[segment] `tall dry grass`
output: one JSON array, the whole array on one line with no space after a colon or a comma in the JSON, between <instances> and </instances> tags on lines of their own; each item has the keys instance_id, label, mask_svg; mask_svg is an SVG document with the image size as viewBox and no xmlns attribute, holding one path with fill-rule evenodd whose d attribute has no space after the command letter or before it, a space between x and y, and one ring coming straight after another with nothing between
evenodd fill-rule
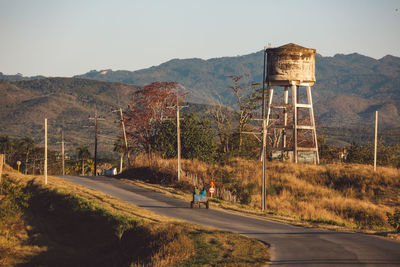
<instances>
[{"instance_id":1,"label":"tall dry grass","mask_svg":"<svg viewBox=\"0 0 400 267\"><path fill-rule=\"evenodd\" d=\"M268 162L268 182L267 209L271 213L293 216L308 221L347 226L353 228L376 229L389 228L386 212L394 213L394 208L400 204L400 170L387 167L379 167L375 173L371 166L356 164L334 164L318 165L275 162ZM182 160L183 173L181 183L187 184L184 188L188 189L192 185L202 186L209 184L212 179L216 185L216 197L221 199L245 203L255 208L259 208L261 201L261 179L262 175L261 162L236 158L219 164L208 164L195 160ZM175 159L162 159L153 155L150 160L147 156L138 156L134 161L134 168L148 168L157 172L158 178L173 184L176 179L177 163Z\"/></svg>"},{"instance_id":2,"label":"tall dry grass","mask_svg":"<svg viewBox=\"0 0 400 267\"><path fill-rule=\"evenodd\" d=\"M47 186L42 185L45 177L20 174L7 166L6 174L11 179L3 179L0 197L0 266L157 266L193 266L193 264L185 264L201 260L205 266L226 266L223 261L229 258L230 266L260 266L269 260L268 248L261 242L236 234L181 222L165 217L115 198L107 194L77 185L59 178L49 176ZM7 193L20 191L10 190L9 183L15 184L15 188L28 195L27 200L29 204L25 209L17 209L15 213L5 214L5 208L11 205L4 205ZM197 236L212 241L200 246ZM218 257L209 258L208 249L218 253ZM19 197L13 197L14 203L19 203ZM244 250L250 243L252 250ZM236 244L235 248L229 244Z\"/></svg>"}]
</instances>

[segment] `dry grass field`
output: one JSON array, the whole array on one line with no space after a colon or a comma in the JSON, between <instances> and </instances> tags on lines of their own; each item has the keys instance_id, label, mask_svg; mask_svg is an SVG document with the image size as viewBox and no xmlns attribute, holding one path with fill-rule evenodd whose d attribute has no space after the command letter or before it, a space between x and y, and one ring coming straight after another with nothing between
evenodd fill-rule
<instances>
[{"instance_id":1,"label":"dry grass field","mask_svg":"<svg viewBox=\"0 0 400 267\"><path fill-rule=\"evenodd\" d=\"M329 164L323 165L297 164L277 162L268 162L268 167L267 213L274 214L312 224L337 226L355 230L366 230L391 232L394 228L388 223L387 213L394 213L396 207L400 207L400 169L385 167L378 167L375 173L372 166L356 164ZM189 192L196 182L200 187L209 184L212 179L216 185L216 197L221 200L226 200L240 204L246 204L246 209L259 212L261 197L261 162L239 159L233 159L220 164L209 165L199 161L183 160L182 165L184 172L182 182L175 185L177 160L167 160L154 156L150 160L144 156L135 158L134 168L123 176L133 178L141 178L148 182L165 184Z\"/></svg>"},{"instance_id":2,"label":"dry grass field","mask_svg":"<svg viewBox=\"0 0 400 267\"><path fill-rule=\"evenodd\" d=\"M108 195L76 185L54 177L49 177L47 186L43 186L43 177L19 174L7 166L1 186L0 201L0 266L170 266L228 266L262 266L269 260L267 246L258 241L233 233L197 226L157 215L147 210L114 198Z\"/></svg>"}]
</instances>

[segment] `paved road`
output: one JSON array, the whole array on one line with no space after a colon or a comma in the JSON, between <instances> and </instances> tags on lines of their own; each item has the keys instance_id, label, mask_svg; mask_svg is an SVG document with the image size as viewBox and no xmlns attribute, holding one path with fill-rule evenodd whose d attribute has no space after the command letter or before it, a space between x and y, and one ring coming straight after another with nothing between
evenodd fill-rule
<instances>
[{"instance_id":1,"label":"paved road","mask_svg":"<svg viewBox=\"0 0 400 267\"><path fill-rule=\"evenodd\" d=\"M267 243L271 246L272 261L270 265L291 266L341 266L345 265L356 266L400 266L400 242L393 241L362 234L358 234L311 229L270 221L209 209L189 209L189 203L157 192L104 177L87 178L70 176L62 176L67 180L111 195L118 198L163 215L180 219L199 224L220 228L255 238Z\"/></svg>"}]
</instances>

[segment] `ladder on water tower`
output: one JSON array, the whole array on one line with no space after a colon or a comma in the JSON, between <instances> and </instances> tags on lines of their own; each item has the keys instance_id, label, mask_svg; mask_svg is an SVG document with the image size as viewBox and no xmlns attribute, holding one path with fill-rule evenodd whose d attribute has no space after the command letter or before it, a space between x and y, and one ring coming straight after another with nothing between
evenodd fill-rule
<instances>
[{"instance_id":1,"label":"ladder on water tower","mask_svg":"<svg viewBox=\"0 0 400 267\"><path fill-rule=\"evenodd\" d=\"M266 119L267 129L267 134L269 129L282 129L282 138L281 147L272 147L266 149L277 151L282 151L282 158L284 152L293 151L293 159L296 164L298 161L298 152L313 152L315 156L314 163L319 164L319 156L316 131L314 114L311 91L311 86L308 84L301 84L298 87L294 82L291 87L292 95L292 104L289 104L289 86L284 86L283 101L283 105L273 105L274 86L268 86L268 106ZM311 137L313 145L312 147L302 147L298 146L299 131L303 130L308 130L312 132ZM270 119L272 109L283 109L283 124L279 125L275 124L270 124L271 120ZM299 108L308 109L309 113L309 125L299 125ZM300 103L300 96L299 92L300 86L306 87L307 103ZM292 145L288 147L286 130L292 130ZM291 124L288 123L288 110L292 110L293 119Z\"/></svg>"}]
</instances>

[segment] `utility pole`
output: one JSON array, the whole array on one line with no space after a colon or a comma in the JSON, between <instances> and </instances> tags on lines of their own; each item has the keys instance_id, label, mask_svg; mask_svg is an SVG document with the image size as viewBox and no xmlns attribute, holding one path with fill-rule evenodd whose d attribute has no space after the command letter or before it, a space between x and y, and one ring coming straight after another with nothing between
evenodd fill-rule
<instances>
[{"instance_id":1,"label":"utility pole","mask_svg":"<svg viewBox=\"0 0 400 267\"><path fill-rule=\"evenodd\" d=\"M255 120L262 120L262 135L261 140L258 137L257 139L261 141L261 151L262 171L262 178L261 185L262 183L261 202L261 207L262 211L266 211L266 187L267 175L266 162L267 156L266 158L267 150L267 125L269 121L269 111L266 117L266 106L265 91L266 57L267 56L266 49L269 47L264 47L264 54L263 75L262 80L263 78L262 87L263 85L262 96L262 119L252 119ZM245 133L252 134L256 137L257 133L251 132L242 132ZM272 101L271 95L268 101ZM267 91L270 92L270 90Z\"/></svg>"},{"instance_id":2,"label":"utility pole","mask_svg":"<svg viewBox=\"0 0 400 267\"><path fill-rule=\"evenodd\" d=\"M266 168L266 146L267 136L266 130L267 127L265 115L265 77L266 57L266 50L264 47L264 61L263 76L263 80L262 101L262 112L263 128L262 149L262 206L261 204L262 211L265 211L266 207L266 175L267 177Z\"/></svg>"},{"instance_id":3,"label":"utility pole","mask_svg":"<svg viewBox=\"0 0 400 267\"><path fill-rule=\"evenodd\" d=\"M376 171L377 152L377 139L378 123L378 111L376 111L375 122L375 134L374 151L374 171Z\"/></svg>"},{"instance_id":4,"label":"utility pole","mask_svg":"<svg viewBox=\"0 0 400 267\"><path fill-rule=\"evenodd\" d=\"M123 133L125 142L125 146L127 155L128 166L130 166L129 159L129 155L127 139L125 126L124 121L122 108L120 106L119 110L120 110L121 121L123 129ZM120 171L122 172L122 167Z\"/></svg>"},{"instance_id":5,"label":"utility pole","mask_svg":"<svg viewBox=\"0 0 400 267\"><path fill-rule=\"evenodd\" d=\"M178 86L176 86L177 92L177 153L178 175L178 181L180 180L181 170L181 147L180 130L180 117L179 113L180 109L179 104L179 91Z\"/></svg>"},{"instance_id":6,"label":"utility pole","mask_svg":"<svg viewBox=\"0 0 400 267\"><path fill-rule=\"evenodd\" d=\"M94 120L95 122L95 140L94 157L94 176L97 176L97 153L98 135L98 120L105 120L101 118L98 118L97 113L97 107L95 110L95 117L93 118L89 118L90 120Z\"/></svg>"},{"instance_id":7,"label":"utility pole","mask_svg":"<svg viewBox=\"0 0 400 267\"><path fill-rule=\"evenodd\" d=\"M180 106L179 103L179 85L176 85L176 95L177 99L176 108L177 130L177 176L178 182L181 178L181 147L180 128L180 109L183 108L188 107L186 106ZM168 120L172 120L172 118L167 118ZM171 107L167 107L170 108L174 108L172 105Z\"/></svg>"},{"instance_id":8,"label":"utility pole","mask_svg":"<svg viewBox=\"0 0 400 267\"><path fill-rule=\"evenodd\" d=\"M45 118L45 143L44 160L44 173L45 185L47 185L47 118Z\"/></svg>"},{"instance_id":9,"label":"utility pole","mask_svg":"<svg viewBox=\"0 0 400 267\"><path fill-rule=\"evenodd\" d=\"M62 158L62 175L65 175L65 156L64 141L64 132L62 129L62 134L61 138L62 138L61 144Z\"/></svg>"},{"instance_id":10,"label":"utility pole","mask_svg":"<svg viewBox=\"0 0 400 267\"><path fill-rule=\"evenodd\" d=\"M97 176L97 145L98 135L97 118L97 109L95 112L95 144L94 161L94 176Z\"/></svg>"}]
</instances>

